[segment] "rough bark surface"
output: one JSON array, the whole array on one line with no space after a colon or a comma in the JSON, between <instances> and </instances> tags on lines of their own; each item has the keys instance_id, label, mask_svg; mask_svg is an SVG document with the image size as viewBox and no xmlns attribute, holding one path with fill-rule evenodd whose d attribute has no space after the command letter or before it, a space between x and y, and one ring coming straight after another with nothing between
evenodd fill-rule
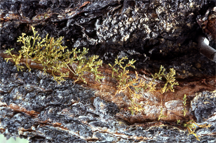
<instances>
[{"instance_id":1,"label":"rough bark surface","mask_svg":"<svg viewBox=\"0 0 216 143\"><path fill-rule=\"evenodd\" d=\"M213 125L209 128L199 128L195 131L200 137L201 142L216 142L216 92L212 91L216 82L214 78L216 74L215 63L211 61L200 53L197 47L197 40L198 36L207 30L197 23L197 19L203 16L209 18L205 14L208 9L212 10L216 5L214 1L197 0L193 1L189 0L133 1L124 0L114 1L106 0L108 1L31 0L3 0L0 4L0 47L1 53L7 49L14 48L17 52L20 48L20 44L16 42L17 38L22 33L32 34L30 26L35 26L37 31L44 37L48 32L51 37L64 36L64 45L67 45L69 49L76 47L80 48L85 47L90 48L90 54L97 54L106 63L112 63L117 55L120 57L128 56L128 58L137 60L136 66L141 73L153 73L157 72L161 64L168 68L175 68L177 72L177 79L190 87L190 90L195 89L189 96L190 114L187 118L195 118L196 122L202 124L207 123ZM130 120L131 114L128 112L121 113L122 112L118 105L103 98L95 95L95 91L90 88L75 84L69 79L59 85L54 81L50 75L45 75L40 70L34 69L30 72L27 69L22 72L18 71L12 62L7 63L2 57L0 59L0 132L7 137L20 137L27 138L31 142L117 142L121 143L130 142L198 142L193 135L189 135L186 129L181 125L176 124L176 121L149 119ZM213 34L209 31L206 36L213 35L210 40L210 44L213 48L216 42ZM192 81L198 81L200 88L196 89L196 84L187 84ZM167 108L175 108L174 101L169 104ZM154 113L156 109L152 109L150 112ZM204 80L210 77L211 80ZM125 117L119 116L120 113Z\"/></svg>"},{"instance_id":2,"label":"rough bark surface","mask_svg":"<svg viewBox=\"0 0 216 143\"><path fill-rule=\"evenodd\" d=\"M7 137L18 137L16 136L27 138L31 142L115 142L155 142L198 142L193 135L188 136L187 130L186 130L181 126L173 126L172 123L160 121L161 122L156 121L130 124L123 120L119 120L116 115L119 111L118 107L113 103L104 101L103 99L94 96L94 92L88 89L86 89L76 84L74 85L70 79L60 85L59 85L49 76L45 76L41 71L35 70L22 72L18 72L15 66L11 63L6 63L1 57L0 62L1 87L0 85L1 100L0 104L1 132ZM200 128L195 132L201 136L201 141L216 142L216 133L216 118L215 114L216 110L216 93L202 91L192 102L191 109L200 124L208 123L212 125L209 129Z\"/></svg>"},{"instance_id":3,"label":"rough bark surface","mask_svg":"<svg viewBox=\"0 0 216 143\"><path fill-rule=\"evenodd\" d=\"M215 2L202 0L191 1L187 0L181 1L177 0L157 1L94 1L87 3L83 1L57 1L45 0L22 1L5 1L1 2L1 33L0 37L1 45L1 49L15 48L18 52L20 44L16 43L17 37L23 33L32 34L30 26L34 26L43 38L48 34L53 37L57 37L64 36L64 44L70 48L77 47L81 48L84 47L90 48L90 54L97 54L107 63L114 62L114 58L118 55L120 57L127 56L131 59L137 60L136 67L151 73L157 72L161 64L168 68L174 67L177 71L177 76L180 78L209 76L215 75L215 63L211 62L204 56L202 56L197 48L197 37L203 32L195 20L201 15L205 15L206 11L215 6ZM212 47L215 47L213 40L211 40Z\"/></svg>"}]
</instances>

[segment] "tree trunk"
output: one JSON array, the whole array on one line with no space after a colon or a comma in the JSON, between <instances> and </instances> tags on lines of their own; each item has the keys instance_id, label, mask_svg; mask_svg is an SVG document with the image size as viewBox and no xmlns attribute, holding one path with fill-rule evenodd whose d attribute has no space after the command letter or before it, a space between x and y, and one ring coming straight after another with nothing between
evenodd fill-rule
<instances>
[{"instance_id":1,"label":"tree trunk","mask_svg":"<svg viewBox=\"0 0 216 143\"><path fill-rule=\"evenodd\" d=\"M216 95L215 78L216 72L214 59L211 54L215 54L216 32L214 25L215 21L216 5L215 1L199 0L194 1L184 0L151 1L147 0L138 1L118 0L96 1L60 0L3 0L0 4L0 43L0 90L0 132L7 137L16 137L27 138L31 142L123 142L198 142L194 135L188 136L187 128L183 124L192 119L201 124L207 123L212 125L209 129L199 128L195 131L201 142L216 142ZM108 86L108 82L102 83L108 87L91 86L83 84L74 84L72 79L68 79L60 84L53 80L52 75L46 75L38 69L18 71L12 62L5 62L3 52L13 47L17 53L22 45L16 42L21 33L32 34L30 26L34 26L41 36L45 37L47 33L52 37L64 36L63 42L70 50L75 47L81 48L85 47L89 48L89 55L95 54L100 56L105 64L112 63L117 56L120 58L126 56L130 59L136 59L136 67L140 77L147 76L158 71L162 64L166 69L173 68L177 71L176 78L180 84L173 93L170 92L164 95L154 94L148 97L151 103L144 109L150 113L132 115L128 110L124 110L126 103L118 101L119 97L112 97L111 92L113 85ZM196 40L201 36L205 36L209 39L211 50L210 56L199 52L200 40ZM187 108L189 112L184 117L176 113L182 111L182 97L187 93ZM158 121L160 106L162 99L167 116ZM104 72L110 69L104 65ZM182 120L178 125L176 120ZM106 91L101 90L106 88Z\"/></svg>"}]
</instances>

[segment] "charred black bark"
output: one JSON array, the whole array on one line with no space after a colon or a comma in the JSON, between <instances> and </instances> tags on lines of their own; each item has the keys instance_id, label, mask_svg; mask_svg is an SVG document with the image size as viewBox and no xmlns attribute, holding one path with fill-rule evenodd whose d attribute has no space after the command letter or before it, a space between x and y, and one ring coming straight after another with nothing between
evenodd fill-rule
<instances>
[{"instance_id":1,"label":"charred black bark","mask_svg":"<svg viewBox=\"0 0 216 143\"><path fill-rule=\"evenodd\" d=\"M49 1L17 1L3 1L1 4L1 33L0 38L2 50L10 48L14 48L18 51L20 46L16 41L18 36L24 32L31 35L31 30L30 26L34 26L44 38L47 33L54 37L64 36L64 43L70 49L76 47L80 48L85 47L90 48L90 54L96 54L107 63L113 62L117 55L121 57L127 55L129 59L133 58L137 60L136 67L152 73L157 71L162 64L167 68L175 66L178 74L178 78L197 77L207 76L215 74L215 63L210 61L204 56L200 54L197 45L197 38L203 31L197 23L197 18L204 15L208 9L212 9L215 5L215 1L190 1L186 0L182 1L164 1L161 3L157 1L98 1ZM215 45L211 38L210 46L214 47Z\"/></svg>"}]
</instances>

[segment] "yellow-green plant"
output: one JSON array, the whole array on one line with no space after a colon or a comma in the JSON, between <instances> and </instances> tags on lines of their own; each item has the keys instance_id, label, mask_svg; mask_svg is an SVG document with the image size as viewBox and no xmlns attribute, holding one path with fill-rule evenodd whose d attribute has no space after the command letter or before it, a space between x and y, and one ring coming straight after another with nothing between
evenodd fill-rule
<instances>
[{"instance_id":1,"label":"yellow-green plant","mask_svg":"<svg viewBox=\"0 0 216 143\"><path fill-rule=\"evenodd\" d=\"M177 124L178 124L182 121L180 120L181 119L177 120Z\"/></svg>"},{"instance_id":2,"label":"yellow-green plant","mask_svg":"<svg viewBox=\"0 0 216 143\"><path fill-rule=\"evenodd\" d=\"M133 65L136 61L132 59L133 60L129 60L127 64L124 66L123 67L124 62L122 61L129 59L126 56L120 59L116 58L115 60L115 64L112 66L110 63L109 65L112 69L112 77L116 79L118 83L117 88L118 88L116 93L119 93L125 91L127 88L131 94L135 93L134 91L138 92L142 89L147 87L145 81L139 79L137 72L135 72L136 77L135 78L131 78L131 76L129 74L129 70L127 68L131 67L135 69L135 66Z\"/></svg>"},{"instance_id":3,"label":"yellow-green plant","mask_svg":"<svg viewBox=\"0 0 216 143\"><path fill-rule=\"evenodd\" d=\"M152 74L152 79L153 77L152 81L150 81L148 85L149 87L149 91L154 91L155 89L156 84L153 84L156 79L162 80L163 76L166 80L166 82L164 86L161 90L161 92L162 94L170 90L172 92L174 92L173 86L175 85L179 85L178 82L175 82L175 77L176 71L172 68L170 68L170 72L166 74L165 73L165 68L161 65L159 72L154 74L153 76Z\"/></svg>"},{"instance_id":4,"label":"yellow-green plant","mask_svg":"<svg viewBox=\"0 0 216 143\"><path fill-rule=\"evenodd\" d=\"M69 72L64 73L63 71L62 73L62 68L67 68L78 78L75 81L81 80L86 83L86 81L84 77L84 73L87 72L94 74L96 80L98 81L103 78L98 70L98 67L102 65L102 60L97 60L98 56L94 55L89 58L84 57L88 53L88 49L85 48L84 47L82 53L79 48L79 50L78 51L75 47L72 51L66 50L68 51L65 51L67 47L66 46L62 46L62 41L63 37L58 37L60 38L55 39L52 37L49 38L47 33L46 38L42 39L37 32L34 27L32 27L33 35L34 36L24 36L27 34L23 33L18 39L17 42L22 42L23 45L19 51L19 55L12 54L11 52L13 49L6 50L5 54L9 54L12 58L6 58L6 62L7 61L11 59L14 61L18 71L23 69L24 67L20 65L20 62L23 57L26 60L25 64L29 70L30 71L31 69L28 60L30 60L36 63L40 63L43 67L43 70L46 74L47 70L51 70L54 78L58 83L65 80L64 79L64 78L69 76ZM73 56L70 58L71 54ZM74 66L74 64L76 65L78 66ZM57 74L58 76L54 75Z\"/></svg>"},{"instance_id":5,"label":"yellow-green plant","mask_svg":"<svg viewBox=\"0 0 216 143\"><path fill-rule=\"evenodd\" d=\"M152 80L148 83L147 83L141 79L139 81L137 72L135 72L136 74L136 78L130 79L127 83L123 85L118 87L117 93L118 93L127 89L129 89L128 90L132 97L131 98L131 105L129 108L132 112L133 113L139 112L144 110L141 108L141 104L138 103L138 100L143 96L138 92L142 90L140 89L146 90L147 88L150 92L155 90L157 84L155 83L154 83L156 79L162 80L163 76L166 80L166 82L164 86L161 90L161 93L168 92L166 91L171 90L173 93L174 91L173 86L176 85L178 85L178 82L175 82L175 76L174 78L175 72L175 70L174 69L170 69L170 72L166 74L165 75L165 70L163 66L161 66L159 72L152 75ZM162 114L162 108L159 116L158 119L159 120L163 117L167 117ZM125 78L129 78L129 76ZM131 90L134 89L136 90Z\"/></svg>"},{"instance_id":6,"label":"yellow-green plant","mask_svg":"<svg viewBox=\"0 0 216 143\"><path fill-rule=\"evenodd\" d=\"M207 124L201 125L197 124L193 119L187 122L182 124L183 126L187 128L189 135L191 134L195 136L198 141L200 141L199 136L198 137L196 133L195 133L197 126L201 128L208 128L212 126L209 124ZM179 120L177 120L177 124L180 124L181 121Z\"/></svg>"},{"instance_id":7,"label":"yellow-green plant","mask_svg":"<svg viewBox=\"0 0 216 143\"><path fill-rule=\"evenodd\" d=\"M117 81L117 89L115 94L126 91L126 89L129 93L130 99L131 101L129 109L133 115L135 112L139 112L143 110L142 106L138 101L141 97L142 95L138 93L143 89L146 89L147 87L145 81L144 81L141 79L139 79L138 74L139 73L135 72L136 77L135 78L131 78L130 74L129 76L129 71L127 68L131 67L134 68L136 67L133 65L136 61L132 59L133 60L129 60L127 64L124 67L124 60L125 60L129 59L126 56L120 59L116 58L115 60L115 64L112 66L110 63L109 65L112 69L112 77L116 79Z\"/></svg>"},{"instance_id":8,"label":"yellow-green plant","mask_svg":"<svg viewBox=\"0 0 216 143\"><path fill-rule=\"evenodd\" d=\"M139 103L134 99L132 97L130 105L128 108L131 112L131 113L133 116L135 112L136 113L140 112L144 110L142 106L143 105Z\"/></svg>"},{"instance_id":9,"label":"yellow-green plant","mask_svg":"<svg viewBox=\"0 0 216 143\"><path fill-rule=\"evenodd\" d=\"M188 95L184 94L183 101L184 109L183 110L184 116L185 116L187 112L186 105L187 100L187 96Z\"/></svg>"},{"instance_id":10,"label":"yellow-green plant","mask_svg":"<svg viewBox=\"0 0 216 143\"><path fill-rule=\"evenodd\" d=\"M135 78L131 78L130 74L129 76L129 71L127 68L131 67L134 68L136 67L133 65L136 61L132 59L126 64L124 62L124 60L127 60L128 58L126 56L120 59L116 58L115 60L115 64L113 65L109 64L109 65L112 69L112 77L116 79L117 81L117 89L115 94L126 91L126 90L129 92L130 96L131 103L129 108L131 111L131 113L139 112L143 110L141 104L139 104L139 99L143 96L139 93L142 89L144 90L148 89L148 91L154 91L157 84L155 83L154 83L156 79L162 80L162 78L166 78L166 82L164 86L161 90L161 93L167 92L169 90L173 92L174 92L173 86L176 85L178 85L178 82L175 82L175 70L172 68L171 68L169 73L165 74L165 70L163 66L161 66L159 72L152 75L152 80L148 83L147 83L141 79L139 79L137 72L135 72L136 76ZM162 116L159 117L159 118L160 119ZM126 65L124 66L123 66L124 64Z\"/></svg>"},{"instance_id":11,"label":"yellow-green plant","mask_svg":"<svg viewBox=\"0 0 216 143\"><path fill-rule=\"evenodd\" d=\"M135 66L133 65L136 61L132 59L133 60L129 60L129 62L124 66L123 67L124 63L124 59L125 60L129 59L125 56L126 57L121 58L120 61L117 57L115 60L115 64L112 66L110 63L109 65L112 69L112 77L116 79L117 79L118 83L118 86L116 87L121 87L125 85L129 79L131 77L128 75L129 71L127 68L131 67L135 69Z\"/></svg>"},{"instance_id":12,"label":"yellow-green plant","mask_svg":"<svg viewBox=\"0 0 216 143\"><path fill-rule=\"evenodd\" d=\"M207 128L212 126L209 124L199 125L193 120L191 120L183 124L185 128L186 127L188 130L189 134L193 134L196 138L199 142L200 141L199 136L197 136L196 132L195 134L196 128L196 126L203 128Z\"/></svg>"},{"instance_id":13,"label":"yellow-green plant","mask_svg":"<svg viewBox=\"0 0 216 143\"><path fill-rule=\"evenodd\" d=\"M140 79L139 81L138 73L136 72L135 71L136 77L132 79L129 79L128 83L124 86L119 88L119 91L117 92L123 91L127 89L129 91L130 95L130 99L131 101L129 109L131 111L132 115L135 113L139 112L144 111L144 107L143 109L142 104L139 103L139 100L142 96L142 94L140 94L141 90L145 90L147 89L147 85L143 79Z\"/></svg>"},{"instance_id":14,"label":"yellow-green plant","mask_svg":"<svg viewBox=\"0 0 216 143\"><path fill-rule=\"evenodd\" d=\"M164 115L163 112L163 108L161 106L160 116L159 114L158 120L159 120L164 117L168 117Z\"/></svg>"},{"instance_id":15,"label":"yellow-green plant","mask_svg":"<svg viewBox=\"0 0 216 143\"><path fill-rule=\"evenodd\" d=\"M133 97L137 98L136 99L140 98L140 94L136 94L138 93L143 89L145 90L147 87L147 85L143 79L139 79L138 74L139 73L135 72L136 77L134 78L132 78L128 75L124 77L127 79L127 80L125 84L120 84L118 85L118 89L116 93L118 93L122 92L126 90L128 90L128 92L132 95L133 93Z\"/></svg>"},{"instance_id":16,"label":"yellow-green plant","mask_svg":"<svg viewBox=\"0 0 216 143\"><path fill-rule=\"evenodd\" d=\"M101 79L105 77L103 76L101 76L101 72L99 71L98 70L99 67L102 66L102 60L96 60L100 57L98 55L94 55L88 58L87 58L84 56L88 53L88 49L84 48L83 49L82 54L79 49L78 51L74 50L73 51L73 59L76 59L69 63L73 63L75 64L75 67L73 67L73 64L71 64L75 72L75 75L77 75L77 79L74 81L76 82L80 80L81 80L85 83L87 83L84 77L84 76L86 72L90 73L94 75L96 81L100 82Z\"/></svg>"}]
</instances>

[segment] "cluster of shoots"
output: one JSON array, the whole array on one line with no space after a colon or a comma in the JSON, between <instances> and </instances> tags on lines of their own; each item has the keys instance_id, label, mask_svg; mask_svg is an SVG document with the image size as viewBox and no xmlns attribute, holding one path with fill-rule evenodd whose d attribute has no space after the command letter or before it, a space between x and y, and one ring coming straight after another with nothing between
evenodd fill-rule
<instances>
[{"instance_id":1,"label":"cluster of shoots","mask_svg":"<svg viewBox=\"0 0 216 143\"><path fill-rule=\"evenodd\" d=\"M115 94L122 93L120 92L128 91L130 96L131 97L129 97L131 101L129 109L133 115L136 112L141 112L143 109L142 105L139 102L138 104L138 100L143 96L140 94L139 93L141 90L146 88L146 83L141 78L140 80L137 72L135 72L136 76L135 78L131 78L130 74L129 76L129 72L128 68L130 67L135 69L135 66L133 65L136 61L132 59L133 60L129 60L127 64L124 63L124 61L128 59L126 56L120 59L116 58L115 60L115 64L113 65L109 64L109 65L112 69L112 78L115 78L117 81L117 89Z\"/></svg>"},{"instance_id":2,"label":"cluster of shoots","mask_svg":"<svg viewBox=\"0 0 216 143\"><path fill-rule=\"evenodd\" d=\"M40 64L42 64L43 70L46 74L48 72L46 71L51 71L55 81L56 80L59 83L65 80L64 78L69 77L69 72L63 72L62 69L64 68L68 68L74 76L77 76L76 82L80 80L86 83L86 79L84 78L84 74L87 72L93 74L96 80L98 81L103 78L98 70L98 69L102 64L102 60L96 60L100 57L96 55L94 55L88 58L85 56L88 52L88 49L84 48L81 52L80 49L75 48L70 51L67 48L67 46L62 46L62 41L63 37L58 37L60 38L55 39L52 37L49 38L47 33L46 38L42 39L37 32L34 27L32 27L33 35L34 36L24 36L27 34L23 33L18 39L17 42L21 42L23 45L20 50L18 55L13 54L10 52L14 49L10 49L5 52L11 56L11 58L6 58L7 61L11 59L14 61L18 71L23 69L24 68L20 63L23 58L25 59L25 64L29 70L30 71L31 69L28 60L31 59L31 61Z\"/></svg>"},{"instance_id":3,"label":"cluster of shoots","mask_svg":"<svg viewBox=\"0 0 216 143\"><path fill-rule=\"evenodd\" d=\"M179 85L178 82L175 82L176 79L175 78L176 71L172 68L170 68L170 72L166 74L165 73L165 68L162 66L161 65L159 72L154 74L153 76L152 74L152 78L153 78L151 82L149 83L150 91L154 91L155 89L156 84L154 84L155 80L157 79L162 80L162 78L165 78L166 79L166 83L165 83L163 88L160 89L162 94L169 91L170 90L171 92L175 92L174 91L173 87L176 85Z\"/></svg>"},{"instance_id":4,"label":"cluster of shoots","mask_svg":"<svg viewBox=\"0 0 216 143\"><path fill-rule=\"evenodd\" d=\"M50 71L54 79L59 83L65 80L66 76L68 78L71 72L76 78L75 82L80 81L87 83L85 75L90 74L94 75L94 79L99 82L103 77L101 73L98 69L102 64L102 60L98 60L99 56L95 55L90 57L86 57L87 52L88 54L88 49L85 48L81 51L80 49L74 48L70 51L67 47L62 45L63 36L56 39L47 35L43 40L33 26L32 28L33 36L28 36L24 33L18 38L17 42L21 42L23 45L20 50L18 55L12 53L12 49L6 50L5 54L6 53L12 57L6 58L7 62L10 59L14 61L17 67L18 71L24 68L21 64L21 60L25 59L24 60L26 67L31 71L30 65L32 61L33 63L41 64L45 73ZM136 61L132 59L125 64L125 62L128 58L126 56L120 59L116 58L114 65L108 64L112 69L112 77L117 80L117 89L115 94L122 93L120 92L128 91L130 96L128 97L131 101L131 106L128 108L131 110L132 114L143 110L142 104L139 104L139 100L143 95L139 93L143 90L144 91L148 90L150 91L154 91L156 85L154 81L157 79L162 80L162 78L166 79L166 82L164 86L161 90L162 93L166 92L169 90L173 92L174 91L173 86L179 84L175 80L175 70L171 68L169 73L165 74L165 70L162 65L159 72L152 75L153 79L148 83L140 78L139 77L137 72L135 72L136 77L132 78L129 74L129 68L135 68L134 64ZM69 69L66 73L63 69Z\"/></svg>"},{"instance_id":5,"label":"cluster of shoots","mask_svg":"<svg viewBox=\"0 0 216 143\"><path fill-rule=\"evenodd\" d=\"M196 132L195 134L196 128L197 126L201 128L208 128L212 126L209 124L199 125L193 120L191 120L183 124L184 127L186 127L189 133L190 134L194 135L198 141L200 141L199 136L197 136Z\"/></svg>"},{"instance_id":6,"label":"cluster of shoots","mask_svg":"<svg viewBox=\"0 0 216 143\"><path fill-rule=\"evenodd\" d=\"M127 91L129 92L131 103L129 108L132 114L137 113L143 111L144 108L141 106L143 106L139 101L142 96L141 91L155 91L156 89L156 85L155 80L157 79L162 80L162 78L166 79L166 82L161 90L162 94L168 91L174 92L174 88L173 90L174 85L178 85L178 82L175 82L175 77L176 71L172 68L171 68L169 73L165 74L165 70L163 66L161 66L159 72L152 75L152 80L148 83L140 78L139 77L136 71L135 74L135 78L133 78L129 75L129 71L128 68L130 67L135 69L135 66L133 65L136 61L132 59L132 60L127 61L129 62L125 64L124 61L127 60L127 56L120 59L116 58L115 60L115 64L113 65L109 64L109 65L112 69L112 77L116 79L117 81L117 89L115 94L116 94Z\"/></svg>"},{"instance_id":7,"label":"cluster of shoots","mask_svg":"<svg viewBox=\"0 0 216 143\"><path fill-rule=\"evenodd\" d=\"M117 89L115 94L117 94L121 92L128 91L130 96L129 98L131 99L130 105L128 108L131 112L132 114L141 112L145 109L143 107L144 105L139 102L140 98L142 98L142 94L140 93L142 90L151 92L156 90L156 87L157 83L155 83L155 80L161 80L164 78L166 81L164 85L160 90L162 94L169 91L174 92L174 91L173 87L176 85L180 85L175 81L175 77L176 71L172 68L171 68L169 73L165 74L165 68L161 65L159 72L152 75L152 80L147 83L143 80L139 78L139 77L136 71L135 74L135 78L133 78L129 75L129 71L130 70L126 69L130 67L135 69L135 66L133 65L135 62L134 60L130 60L126 65L123 60L127 60L127 57L124 57L119 60L117 57L114 65L109 64L109 65L112 69L112 77L116 79L117 81ZM193 134L196 138L198 141L199 139L195 132L196 128L196 125L203 128L205 127L207 128L211 126L211 125L204 124L206 125L199 125L193 120L191 120L187 122L182 125L187 128L189 133L189 134ZM186 106L187 98L186 94L184 94L183 103L184 107L183 111L185 116L187 112ZM166 118L167 116L163 114L163 108L161 108L160 114L158 118L159 121L162 118ZM177 123L180 123L180 120L178 120Z\"/></svg>"},{"instance_id":8,"label":"cluster of shoots","mask_svg":"<svg viewBox=\"0 0 216 143\"><path fill-rule=\"evenodd\" d=\"M72 73L77 79L73 82L81 81L87 83L85 76L88 74L94 75L94 79L99 82L104 78L101 73L98 69L102 64L102 60L98 60L99 56L95 55L90 57L86 57L87 52L88 54L88 49L85 48L81 51L80 49L74 48L70 51L66 46L62 46L62 42L63 36L56 39L47 35L43 40L33 26L32 26L33 36L28 36L24 33L18 38L17 42L21 42L23 45L20 50L18 55L12 53L13 49L6 50L5 53L11 56L10 58L6 58L6 61L13 60L16 66L18 71L23 70L24 66L20 65L24 58L25 66L31 71L30 66L31 62L41 64L45 73L50 71L54 79L59 83L63 81ZM129 59L126 56L120 59L116 58L114 65L109 64L112 70L112 76L117 82L115 95L127 91L129 94L129 99L131 100L129 108L132 114L142 112L144 109L144 104L141 104L139 100L142 98L141 91L150 92L155 91L157 84L155 81L165 79L166 81L163 88L160 89L161 95L169 91L174 92L173 87L179 83L175 81L175 77L176 71L171 67L169 73L165 73L165 68L162 66L160 67L159 72L154 74L151 81L147 82L140 78L137 72L135 72L135 77L132 78L129 73L129 68L135 69L134 63L137 61L133 60L129 60L127 64L125 61ZM188 130L190 135L192 134L199 140L198 136L195 134L196 126L203 127L208 127L211 125L198 125L192 120L183 124ZM183 100L184 109L183 111L185 116L187 112L186 107L187 96L185 94ZM164 117L167 117L163 113L163 109L162 107L158 119L159 120ZM69 69L69 71L65 72L61 69ZM176 123L180 123L179 119Z\"/></svg>"},{"instance_id":9,"label":"cluster of shoots","mask_svg":"<svg viewBox=\"0 0 216 143\"><path fill-rule=\"evenodd\" d=\"M189 134L191 134L195 136L198 141L200 141L199 136L197 136L196 132L195 134L196 128L197 126L201 128L208 128L212 126L209 124L200 125L195 122L194 120L191 120L187 122L182 124L185 128L187 128ZM184 108L183 110L184 116L186 115L188 111L187 112L186 106L187 96L188 95L184 94L183 101ZM181 121L179 120L177 120L177 124L180 124Z\"/></svg>"}]
</instances>

